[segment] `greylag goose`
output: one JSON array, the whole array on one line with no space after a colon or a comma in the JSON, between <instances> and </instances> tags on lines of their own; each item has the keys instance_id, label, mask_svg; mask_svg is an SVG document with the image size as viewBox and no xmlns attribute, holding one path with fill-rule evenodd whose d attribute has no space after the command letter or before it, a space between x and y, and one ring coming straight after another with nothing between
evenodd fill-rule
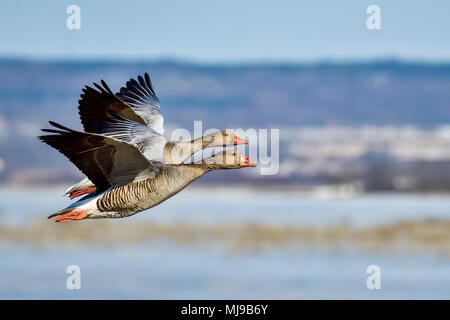
<instances>
[{"instance_id":1,"label":"greylag goose","mask_svg":"<svg viewBox=\"0 0 450 320\"><path fill-rule=\"evenodd\" d=\"M93 133L82 132L70 129L54 122L49 123L59 129L42 129L50 134L37 137L63 154L91 180L97 188L97 192L88 195L66 208L48 217L59 216L56 221L108 218L121 218L130 216L157 205L178 193L193 181L211 170L224 169L234 169L257 166L255 162L237 151L229 150L219 152L199 163L189 164L172 165L150 160L144 156L136 145L115 138Z\"/></svg>"},{"instance_id":2,"label":"greylag goose","mask_svg":"<svg viewBox=\"0 0 450 320\"><path fill-rule=\"evenodd\" d=\"M152 85L149 75L145 73L144 77L139 76L137 80L131 79L126 83L126 87L122 87L119 93L114 94L108 86L105 81L101 80L101 85L93 83L98 90L88 86L84 87L79 102L79 115L85 132L96 133L115 138L119 140L137 145L140 151L147 159L167 164L181 164L197 152L208 147L215 147L230 146L249 143L248 141L239 137L228 131L220 131L194 140L183 142L169 142L163 135L164 131L163 127L164 119L160 111L160 104ZM65 192L72 199L82 195L90 193L96 190L95 185L86 177L78 183L68 188Z\"/></svg>"}]
</instances>

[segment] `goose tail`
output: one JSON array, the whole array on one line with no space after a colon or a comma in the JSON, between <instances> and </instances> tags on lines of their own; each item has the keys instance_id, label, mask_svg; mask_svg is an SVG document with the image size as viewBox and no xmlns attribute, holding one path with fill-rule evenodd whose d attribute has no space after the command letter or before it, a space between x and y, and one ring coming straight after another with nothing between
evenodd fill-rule
<instances>
[{"instance_id":1,"label":"goose tail","mask_svg":"<svg viewBox=\"0 0 450 320\"><path fill-rule=\"evenodd\" d=\"M78 183L70 187L65 191L64 195L69 195L70 199L73 199L82 195L88 194L92 192L96 191L96 187L89 179L85 178Z\"/></svg>"}]
</instances>

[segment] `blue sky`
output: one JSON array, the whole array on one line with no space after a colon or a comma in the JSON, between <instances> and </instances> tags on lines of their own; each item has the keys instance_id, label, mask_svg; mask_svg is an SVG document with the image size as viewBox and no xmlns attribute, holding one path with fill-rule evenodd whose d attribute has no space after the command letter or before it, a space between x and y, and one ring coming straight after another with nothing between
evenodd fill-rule
<instances>
[{"instance_id":1,"label":"blue sky","mask_svg":"<svg viewBox=\"0 0 450 320\"><path fill-rule=\"evenodd\" d=\"M100 0L42 1L2 0L0 4L0 56L26 57L50 59L155 59L166 58L206 62L228 62L269 61L282 62L366 59L393 57L416 60L439 61L450 61L450 0L423 1L389 0L330 0L302 1L230 0L224 1L200 0L142 1L130 0L117 2ZM382 30L375 31L366 29L366 9L371 3L381 7ZM71 3L81 7L81 30L67 30L66 25L66 9Z\"/></svg>"}]
</instances>

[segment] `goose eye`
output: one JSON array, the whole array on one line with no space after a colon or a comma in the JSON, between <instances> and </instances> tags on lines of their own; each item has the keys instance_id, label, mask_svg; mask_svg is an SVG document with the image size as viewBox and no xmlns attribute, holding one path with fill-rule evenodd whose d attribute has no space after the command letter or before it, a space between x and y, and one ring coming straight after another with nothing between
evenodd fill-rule
<instances>
[{"instance_id":1,"label":"goose eye","mask_svg":"<svg viewBox=\"0 0 450 320\"><path fill-rule=\"evenodd\" d=\"M215 157L215 153L214 155L211 156L214 157Z\"/></svg>"}]
</instances>

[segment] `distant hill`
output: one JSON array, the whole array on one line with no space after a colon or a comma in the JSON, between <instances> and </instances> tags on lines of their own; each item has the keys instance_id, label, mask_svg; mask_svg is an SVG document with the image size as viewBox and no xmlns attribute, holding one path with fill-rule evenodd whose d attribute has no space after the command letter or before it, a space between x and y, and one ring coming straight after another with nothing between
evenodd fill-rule
<instances>
[{"instance_id":1,"label":"distant hill","mask_svg":"<svg viewBox=\"0 0 450 320\"><path fill-rule=\"evenodd\" d=\"M206 119L209 127L229 125L250 126L265 126L269 125L285 126L335 124L355 125L368 124L411 124L426 126L450 122L450 65L415 64L390 61L338 64L326 63L311 65L203 65L168 62L137 63L111 62L45 62L10 60L0 60L0 115L24 120L43 121L49 117L73 125L77 123L77 102L82 86L104 78L114 90L118 90L128 78L149 72L161 101L164 113L168 122L176 125L191 126L193 120Z\"/></svg>"}]
</instances>

